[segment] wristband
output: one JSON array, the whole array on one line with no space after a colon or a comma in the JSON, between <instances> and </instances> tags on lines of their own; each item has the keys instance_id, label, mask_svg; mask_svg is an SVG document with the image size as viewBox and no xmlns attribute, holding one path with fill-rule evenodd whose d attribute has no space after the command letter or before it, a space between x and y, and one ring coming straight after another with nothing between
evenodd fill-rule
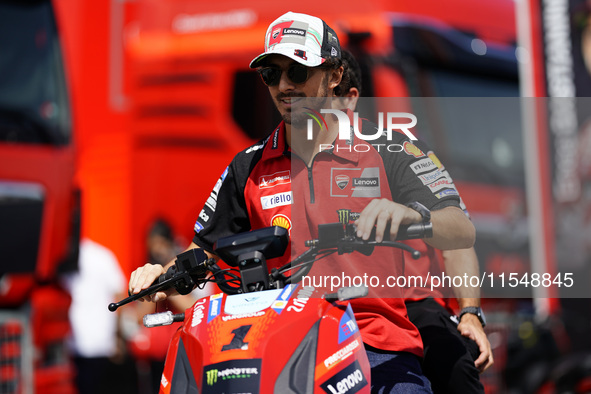
<instances>
[{"instance_id":1,"label":"wristband","mask_svg":"<svg viewBox=\"0 0 591 394\"><path fill-rule=\"evenodd\" d=\"M483 327L487 326L486 325L486 320L483 312L481 308L479 307L465 307L460 311L459 318L461 321L462 316L467 313L473 314L473 315L477 316Z\"/></svg>"}]
</instances>

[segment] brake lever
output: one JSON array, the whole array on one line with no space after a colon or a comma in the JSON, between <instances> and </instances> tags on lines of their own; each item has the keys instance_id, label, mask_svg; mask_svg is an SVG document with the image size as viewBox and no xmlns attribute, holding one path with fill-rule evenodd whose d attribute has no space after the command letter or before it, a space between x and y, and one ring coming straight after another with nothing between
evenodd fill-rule
<instances>
[{"instance_id":1,"label":"brake lever","mask_svg":"<svg viewBox=\"0 0 591 394\"><path fill-rule=\"evenodd\" d=\"M413 248L403 243L394 241L384 241L380 242L374 241L365 241L361 239L357 239L355 240L344 240L338 243L338 254L351 253L355 251L359 252L366 256L370 256L373 252L375 246L392 246L410 253L412 258L416 260L420 258L421 253Z\"/></svg>"},{"instance_id":2,"label":"brake lever","mask_svg":"<svg viewBox=\"0 0 591 394\"><path fill-rule=\"evenodd\" d=\"M116 303L109 304L108 308L112 313L120 307L145 296L153 294L161 290L165 290L174 287L179 294L185 295L191 292L195 286L198 278L205 275L209 266L209 260L206 254L200 249L190 249L178 255L174 265L169 268L166 273L157 278L155 282L149 287Z\"/></svg>"},{"instance_id":3,"label":"brake lever","mask_svg":"<svg viewBox=\"0 0 591 394\"><path fill-rule=\"evenodd\" d=\"M174 284L179 278L175 276L171 277L153 285L143 290L136 294L130 296L118 302L109 304L108 308L110 312L115 312L118 308L129 303L144 297L145 296L153 294L161 290L167 289L173 286Z\"/></svg>"}]
</instances>

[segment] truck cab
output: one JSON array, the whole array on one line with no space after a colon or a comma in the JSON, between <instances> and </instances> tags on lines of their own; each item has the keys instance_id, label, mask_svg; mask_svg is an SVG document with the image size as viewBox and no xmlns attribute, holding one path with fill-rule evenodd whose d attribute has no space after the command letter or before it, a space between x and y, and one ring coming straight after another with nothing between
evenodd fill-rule
<instances>
[{"instance_id":1,"label":"truck cab","mask_svg":"<svg viewBox=\"0 0 591 394\"><path fill-rule=\"evenodd\" d=\"M73 375L65 344L69 331L68 317L69 295L59 285L59 273L76 269L79 234L79 193L75 181L75 142L73 134L69 87L66 76L63 53L63 41L57 26L55 10L51 1L0 2L0 45L2 49L0 88L0 236L0 345L2 351L2 373L0 377L0 391L25 393L53 388L65 393L69 392Z\"/></svg>"}]
</instances>

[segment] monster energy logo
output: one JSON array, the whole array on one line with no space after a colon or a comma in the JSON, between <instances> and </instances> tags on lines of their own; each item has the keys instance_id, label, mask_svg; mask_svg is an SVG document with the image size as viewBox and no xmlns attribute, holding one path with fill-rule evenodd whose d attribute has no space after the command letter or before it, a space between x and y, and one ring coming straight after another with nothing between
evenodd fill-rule
<instances>
[{"instance_id":1,"label":"monster energy logo","mask_svg":"<svg viewBox=\"0 0 591 394\"><path fill-rule=\"evenodd\" d=\"M353 221L358 219L360 215L360 213L356 212L351 212L351 210L349 209L341 209L337 210L339 221L339 222L345 225L347 225L352 219Z\"/></svg>"},{"instance_id":2,"label":"monster energy logo","mask_svg":"<svg viewBox=\"0 0 591 394\"><path fill-rule=\"evenodd\" d=\"M214 385L217 381L218 373L218 369L213 369L206 372L207 385L212 386L210 385Z\"/></svg>"},{"instance_id":3,"label":"monster energy logo","mask_svg":"<svg viewBox=\"0 0 591 394\"><path fill-rule=\"evenodd\" d=\"M258 375L258 368L242 368L236 367L234 368L227 368L222 370L216 369L212 369L206 372L206 381L207 385L211 386L217 383L219 377L223 380L238 379L242 379L249 378L253 375Z\"/></svg>"},{"instance_id":4,"label":"monster energy logo","mask_svg":"<svg viewBox=\"0 0 591 394\"><path fill-rule=\"evenodd\" d=\"M260 372L262 363L262 359L234 359L204 366L201 381L202 390L200 394L214 394L236 392L238 386L241 393L256 393L260 392ZM235 351L239 351L240 347Z\"/></svg>"}]
</instances>

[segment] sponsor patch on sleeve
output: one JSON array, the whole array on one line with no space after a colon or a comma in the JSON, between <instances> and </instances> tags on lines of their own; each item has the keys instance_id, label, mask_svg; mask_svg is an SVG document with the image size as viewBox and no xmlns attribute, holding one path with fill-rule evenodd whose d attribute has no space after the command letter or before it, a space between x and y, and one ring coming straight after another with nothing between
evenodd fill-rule
<instances>
[{"instance_id":1,"label":"sponsor patch on sleeve","mask_svg":"<svg viewBox=\"0 0 591 394\"><path fill-rule=\"evenodd\" d=\"M435 196L439 199L449 196L457 196L460 194L454 189L446 189L439 192L435 193Z\"/></svg>"},{"instance_id":2,"label":"sponsor patch on sleeve","mask_svg":"<svg viewBox=\"0 0 591 394\"><path fill-rule=\"evenodd\" d=\"M419 178L425 186L441 178L447 176L438 169L435 169L434 171L420 175L418 175Z\"/></svg>"},{"instance_id":3,"label":"sponsor patch on sleeve","mask_svg":"<svg viewBox=\"0 0 591 394\"><path fill-rule=\"evenodd\" d=\"M403 145L403 149L406 154L413 156L417 158L422 157L426 156L425 155L418 147L410 142L406 141Z\"/></svg>"},{"instance_id":4,"label":"sponsor patch on sleeve","mask_svg":"<svg viewBox=\"0 0 591 394\"><path fill-rule=\"evenodd\" d=\"M454 184L446 177L445 177L426 185L434 193L442 189L449 188L455 188Z\"/></svg>"},{"instance_id":5,"label":"sponsor patch on sleeve","mask_svg":"<svg viewBox=\"0 0 591 394\"><path fill-rule=\"evenodd\" d=\"M440 170L443 170L444 168L441 162L432 150L427 153L428 156L435 164Z\"/></svg>"},{"instance_id":6,"label":"sponsor patch on sleeve","mask_svg":"<svg viewBox=\"0 0 591 394\"><path fill-rule=\"evenodd\" d=\"M419 174L437 169L437 167L435 163L429 158L425 158L411 163L410 167L415 174Z\"/></svg>"},{"instance_id":7,"label":"sponsor patch on sleeve","mask_svg":"<svg viewBox=\"0 0 591 394\"><path fill-rule=\"evenodd\" d=\"M197 221L196 223L195 221L194 230L197 234L198 233L203 230L204 226L200 223Z\"/></svg>"},{"instance_id":8,"label":"sponsor patch on sleeve","mask_svg":"<svg viewBox=\"0 0 591 394\"><path fill-rule=\"evenodd\" d=\"M206 201L204 206L199 215L199 217L195 224L194 230L197 233L204 229L203 223L207 223L215 211L217 206L217 201L218 195L223 183L227 176L229 171L229 167L227 167L217 181L210 195Z\"/></svg>"}]
</instances>

